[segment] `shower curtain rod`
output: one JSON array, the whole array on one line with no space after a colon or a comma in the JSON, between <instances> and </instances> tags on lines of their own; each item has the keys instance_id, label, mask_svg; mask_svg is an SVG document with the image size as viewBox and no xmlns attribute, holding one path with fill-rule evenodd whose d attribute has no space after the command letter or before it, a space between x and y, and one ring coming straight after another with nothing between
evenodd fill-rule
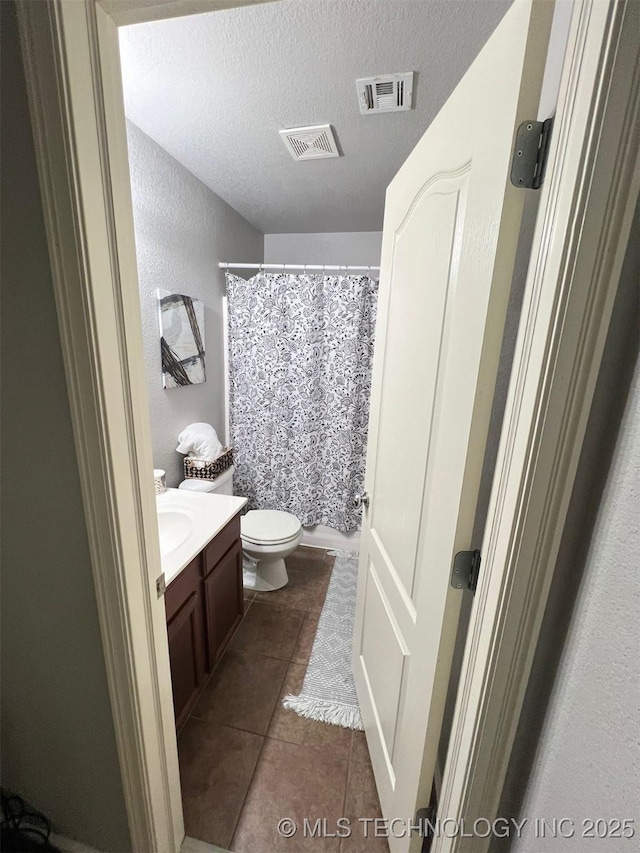
<instances>
[{"instance_id":1,"label":"shower curtain rod","mask_svg":"<svg viewBox=\"0 0 640 853\"><path fill-rule=\"evenodd\" d=\"M248 269L271 270L293 270L320 271L353 271L357 270L376 271L380 271L380 266L364 265L323 265L301 264L278 264L240 263L229 263L221 262L217 265L222 269Z\"/></svg>"}]
</instances>

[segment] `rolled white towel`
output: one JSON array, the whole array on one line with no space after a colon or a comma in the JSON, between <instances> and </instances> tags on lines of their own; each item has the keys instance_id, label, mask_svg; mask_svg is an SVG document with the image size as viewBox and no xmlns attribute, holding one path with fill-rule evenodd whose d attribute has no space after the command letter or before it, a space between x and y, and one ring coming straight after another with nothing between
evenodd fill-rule
<instances>
[{"instance_id":1,"label":"rolled white towel","mask_svg":"<svg viewBox=\"0 0 640 853\"><path fill-rule=\"evenodd\" d=\"M202 423L189 424L179 435L178 440L177 452L209 461L214 461L223 451L223 447L218 438L215 430L210 424Z\"/></svg>"}]
</instances>

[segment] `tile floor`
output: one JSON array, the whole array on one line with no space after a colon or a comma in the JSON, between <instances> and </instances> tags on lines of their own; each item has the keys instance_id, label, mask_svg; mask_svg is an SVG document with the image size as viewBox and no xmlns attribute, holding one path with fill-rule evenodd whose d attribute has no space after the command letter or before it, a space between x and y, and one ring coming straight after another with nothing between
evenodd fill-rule
<instances>
[{"instance_id":1,"label":"tile floor","mask_svg":"<svg viewBox=\"0 0 640 853\"><path fill-rule=\"evenodd\" d=\"M181 733L178 740L186 835L236 853L304 853L312 850L317 853L388 853L386 839L365 838L359 818L380 818L379 804L364 734L302 718L283 708L280 700L285 693L300 691L331 573L334 558L321 549L300 547L287 561L290 583L279 592L246 594L245 617ZM334 829L337 817L349 818L354 831L349 838L303 837L302 830L288 840L277 833L277 823L289 816L302 827L304 819L326 818L328 829Z\"/></svg>"}]
</instances>

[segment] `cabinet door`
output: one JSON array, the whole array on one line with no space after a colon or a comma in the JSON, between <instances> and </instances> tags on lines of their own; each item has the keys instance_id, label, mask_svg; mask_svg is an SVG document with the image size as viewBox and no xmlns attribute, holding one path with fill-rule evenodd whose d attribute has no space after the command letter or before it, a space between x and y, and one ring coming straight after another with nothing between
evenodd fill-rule
<instances>
[{"instance_id":1,"label":"cabinet door","mask_svg":"<svg viewBox=\"0 0 640 853\"><path fill-rule=\"evenodd\" d=\"M167 625L174 706L177 728L181 726L186 719L197 697L205 673L204 656L204 631L201 602L198 594L193 592L181 608Z\"/></svg>"},{"instance_id":2,"label":"cabinet door","mask_svg":"<svg viewBox=\"0 0 640 853\"><path fill-rule=\"evenodd\" d=\"M209 660L211 667L218 660L242 618L243 614L242 551L240 541L237 541L215 566L204 580L206 605L207 626L209 641Z\"/></svg>"}]
</instances>

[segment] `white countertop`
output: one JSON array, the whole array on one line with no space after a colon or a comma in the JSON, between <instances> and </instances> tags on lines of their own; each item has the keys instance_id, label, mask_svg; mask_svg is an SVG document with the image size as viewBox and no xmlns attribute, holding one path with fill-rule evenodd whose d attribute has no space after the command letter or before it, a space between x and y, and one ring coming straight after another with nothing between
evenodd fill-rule
<instances>
[{"instance_id":1,"label":"white countertop","mask_svg":"<svg viewBox=\"0 0 640 853\"><path fill-rule=\"evenodd\" d=\"M168 489L156 498L159 521L162 568L167 586L247 503L246 498L210 493L203 493L174 489Z\"/></svg>"}]
</instances>

